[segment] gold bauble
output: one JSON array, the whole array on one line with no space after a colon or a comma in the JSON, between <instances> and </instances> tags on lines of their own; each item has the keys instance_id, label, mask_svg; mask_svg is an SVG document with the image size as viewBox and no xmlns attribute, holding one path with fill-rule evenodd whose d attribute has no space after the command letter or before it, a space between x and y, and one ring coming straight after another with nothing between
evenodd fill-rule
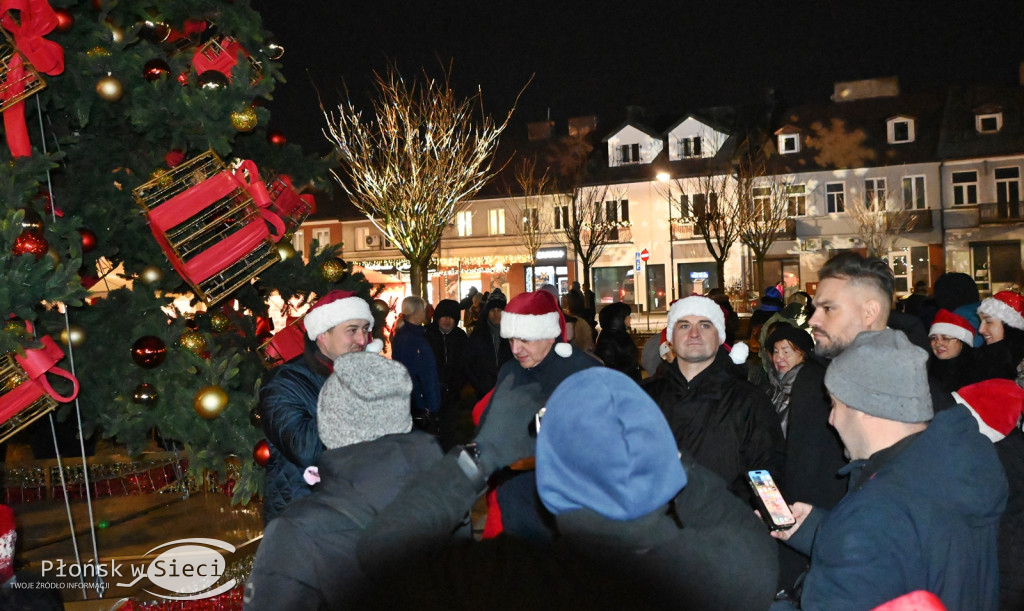
<instances>
[{"instance_id":1,"label":"gold bauble","mask_svg":"<svg viewBox=\"0 0 1024 611\"><path fill-rule=\"evenodd\" d=\"M60 332L60 342L66 346L70 343L71 347L76 348L81 346L86 341L86 332L82 327L73 324L70 325Z\"/></svg>"},{"instance_id":2,"label":"gold bauble","mask_svg":"<svg viewBox=\"0 0 1024 611\"><path fill-rule=\"evenodd\" d=\"M157 266L153 265L147 265L139 272L139 278L144 284L151 285L161 282L163 278L163 270Z\"/></svg>"},{"instance_id":3,"label":"gold bauble","mask_svg":"<svg viewBox=\"0 0 1024 611\"><path fill-rule=\"evenodd\" d=\"M284 239L277 243L277 251L282 262L288 260L298 255L290 240Z\"/></svg>"},{"instance_id":4,"label":"gold bauble","mask_svg":"<svg viewBox=\"0 0 1024 611\"><path fill-rule=\"evenodd\" d=\"M229 399L227 394L219 385L211 385L202 388L195 394L193 406L197 414L202 418L208 420L216 418L226 409Z\"/></svg>"},{"instance_id":5,"label":"gold bauble","mask_svg":"<svg viewBox=\"0 0 1024 611\"><path fill-rule=\"evenodd\" d=\"M251 106L239 111L233 111L230 115L230 120L233 127L240 132L250 132L258 125L258 119L256 111Z\"/></svg>"},{"instance_id":6,"label":"gold bauble","mask_svg":"<svg viewBox=\"0 0 1024 611\"><path fill-rule=\"evenodd\" d=\"M220 333L226 330L230 324L230 320L228 316L220 312L216 312L211 314L209 319L211 328L215 333Z\"/></svg>"},{"instance_id":7,"label":"gold bauble","mask_svg":"<svg viewBox=\"0 0 1024 611\"><path fill-rule=\"evenodd\" d=\"M61 263L61 257L55 248L51 247L47 249L47 255L52 261L55 268Z\"/></svg>"},{"instance_id":8,"label":"gold bauble","mask_svg":"<svg viewBox=\"0 0 1024 611\"><path fill-rule=\"evenodd\" d=\"M112 75L103 76L97 83L96 90L99 96L104 100L108 102L117 102L123 95L123 87L120 81Z\"/></svg>"},{"instance_id":9,"label":"gold bauble","mask_svg":"<svg viewBox=\"0 0 1024 611\"><path fill-rule=\"evenodd\" d=\"M324 279L329 282L338 282L344 274L346 270L345 265L336 259L328 259L321 264L320 271Z\"/></svg>"},{"instance_id":10,"label":"gold bauble","mask_svg":"<svg viewBox=\"0 0 1024 611\"><path fill-rule=\"evenodd\" d=\"M205 339L202 334L194 330L187 330L182 335L179 341L180 345L185 348L198 355L202 355L207 350L207 344Z\"/></svg>"},{"instance_id":11,"label":"gold bauble","mask_svg":"<svg viewBox=\"0 0 1024 611\"><path fill-rule=\"evenodd\" d=\"M87 57L94 58L109 57L113 55L110 50L104 47L100 46L96 46L86 51Z\"/></svg>"}]
</instances>

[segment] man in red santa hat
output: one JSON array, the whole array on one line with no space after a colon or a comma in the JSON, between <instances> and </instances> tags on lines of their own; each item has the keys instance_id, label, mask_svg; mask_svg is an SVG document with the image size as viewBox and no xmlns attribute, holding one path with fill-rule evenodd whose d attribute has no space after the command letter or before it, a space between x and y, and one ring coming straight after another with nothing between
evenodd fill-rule
<instances>
[{"instance_id":1,"label":"man in red santa hat","mask_svg":"<svg viewBox=\"0 0 1024 611\"><path fill-rule=\"evenodd\" d=\"M565 341L565 320L556 298L546 291L521 293L508 302L501 319L501 336L510 340L514 360L507 362L499 371L494 392L482 416L484 422L493 411L505 409L512 393L526 388L529 392L515 392L516 402L521 405L524 397L534 404L536 413L541 410L556 387L569 376L584 369L601 365L595 357L574 349ZM497 493L489 495L488 531L492 534L499 531L537 541L550 540L553 534L553 516L543 507L537 493L532 461L525 461L497 473L492 480ZM523 429L508 434L536 436L536 430ZM485 452L485 447L470 450Z\"/></svg>"}]
</instances>

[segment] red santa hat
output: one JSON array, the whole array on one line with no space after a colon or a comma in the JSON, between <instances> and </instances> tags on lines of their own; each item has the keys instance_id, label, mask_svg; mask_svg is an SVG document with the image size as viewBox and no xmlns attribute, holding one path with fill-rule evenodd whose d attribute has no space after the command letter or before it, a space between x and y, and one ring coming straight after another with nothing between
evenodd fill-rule
<instances>
[{"instance_id":1,"label":"red santa hat","mask_svg":"<svg viewBox=\"0 0 1024 611\"><path fill-rule=\"evenodd\" d=\"M929 335L945 335L959 340L969 347L973 345L975 330L973 326L967 319L948 310L944 309L940 309L937 313L931 326L929 331Z\"/></svg>"},{"instance_id":2,"label":"red santa hat","mask_svg":"<svg viewBox=\"0 0 1024 611\"><path fill-rule=\"evenodd\" d=\"M659 352L659 356L664 360L670 361L674 359L672 346L667 334L667 327L660 332Z\"/></svg>"},{"instance_id":3,"label":"red santa hat","mask_svg":"<svg viewBox=\"0 0 1024 611\"><path fill-rule=\"evenodd\" d=\"M1000 291L991 297L984 299L978 309L979 314L986 314L999 320L1013 328L1024 330L1024 297L1013 291Z\"/></svg>"},{"instance_id":4,"label":"red santa hat","mask_svg":"<svg viewBox=\"0 0 1024 611\"><path fill-rule=\"evenodd\" d=\"M901 596L875 608L871 611L947 611L941 600L934 594L930 592L922 590L917 590Z\"/></svg>"},{"instance_id":5,"label":"red santa hat","mask_svg":"<svg viewBox=\"0 0 1024 611\"><path fill-rule=\"evenodd\" d=\"M953 393L955 400L966 406L978 422L980 432L994 442L1000 441L1016 427L1024 409L1024 390L1013 381L1005 379L991 379L966 386Z\"/></svg>"},{"instance_id":6,"label":"red santa hat","mask_svg":"<svg viewBox=\"0 0 1024 611\"><path fill-rule=\"evenodd\" d=\"M308 336L311 341L315 341L319 335L346 321L356 319L365 321L369 323L369 328L372 329L374 321L368 302L351 291L339 290L332 290L319 299L314 306L304 315L303 322ZM374 340L367 345L366 350L373 352L380 352L384 345L379 340Z\"/></svg>"},{"instance_id":7,"label":"red santa hat","mask_svg":"<svg viewBox=\"0 0 1024 611\"><path fill-rule=\"evenodd\" d=\"M0 584L7 582L13 577L14 571L14 563L16 536L14 513L11 507L4 505L0 505Z\"/></svg>"},{"instance_id":8,"label":"red santa hat","mask_svg":"<svg viewBox=\"0 0 1024 611\"><path fill-rule=\"evenodd\" d=\"M532 292L521 293L508 302L501 317L500 332L502 338L514 338L529 341L556 338L555 351L560 357L569 357L573 351L571 345L565 342L565 320L556 298L549 292L541 290Z\"/></svg>"}]
</instances>

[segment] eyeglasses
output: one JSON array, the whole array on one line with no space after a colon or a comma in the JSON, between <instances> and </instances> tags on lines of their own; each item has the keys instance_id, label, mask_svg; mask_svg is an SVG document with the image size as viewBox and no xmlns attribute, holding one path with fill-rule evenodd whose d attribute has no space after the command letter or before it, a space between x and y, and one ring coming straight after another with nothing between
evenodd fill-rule
<instances>
[{"instance_id":1,"label":"eyeglasses","mask_svg":"<svg viewBox=\"0 0 1024 611\"><path fill-rule=\"evenodd\" d=\"M946 344L952 343L954 341L958 338L956 338L944 335L930 335L929 340L931 343Z\"/></svg>"}]
</instances>

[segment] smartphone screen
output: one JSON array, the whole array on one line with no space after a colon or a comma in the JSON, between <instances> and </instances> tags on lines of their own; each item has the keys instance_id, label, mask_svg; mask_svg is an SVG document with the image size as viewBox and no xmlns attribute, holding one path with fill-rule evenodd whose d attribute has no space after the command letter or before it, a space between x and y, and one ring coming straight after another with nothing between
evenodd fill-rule
<instances>
[{"instance_id":1,"label":"smartphone screen","mask_svg":"<svg viewBox=\"0 0 1024 611\"><path fill-rule=\"evenodd\" d=\"M762 517L772 530L786 530L795 525L795 519L769 472L765 470L748 471L748 480L754 492L759 505Z\"/></svg>"}]
</instances>

